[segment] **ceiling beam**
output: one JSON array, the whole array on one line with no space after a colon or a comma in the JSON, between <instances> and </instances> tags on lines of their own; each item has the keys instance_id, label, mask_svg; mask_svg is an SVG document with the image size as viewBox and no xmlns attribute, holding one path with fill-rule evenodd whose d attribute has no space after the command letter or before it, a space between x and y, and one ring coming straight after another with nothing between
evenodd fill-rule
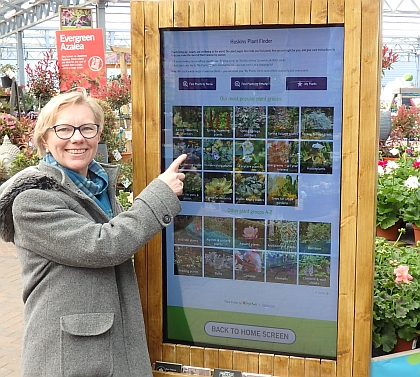
<instances>
[{"instance_id":1,"label":"ceiling beam","mask_svg":"<svg viewBox=\"0 0 420 377\"><path fill-rule=\"evenodd\" d=\"M40 0L27 10L19 8L18 12L8 19L0 20L0 39L34 26L42 22L58 16L60 6L81 6L92 5L92 1L74 0L56 0L44 2ZM4 0L0 0L0 4L4 4Z\"/></svg>"}]
</instances>

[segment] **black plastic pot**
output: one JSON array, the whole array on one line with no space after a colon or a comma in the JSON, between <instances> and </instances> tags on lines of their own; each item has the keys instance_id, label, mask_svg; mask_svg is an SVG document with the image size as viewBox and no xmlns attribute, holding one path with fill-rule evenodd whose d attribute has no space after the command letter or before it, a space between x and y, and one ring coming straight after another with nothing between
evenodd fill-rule
<instances>
[{"instance_id":1,"label":"black plastic pot","mask_svg":"<svg viewBox=\"0 0 420 377\"><path fill-rule=\"evenodd\" d=\"M1 79L1 83L3 88L10 88L12 85L12 79L7 76L2 76Z\"/></svg>"}]
</instances>

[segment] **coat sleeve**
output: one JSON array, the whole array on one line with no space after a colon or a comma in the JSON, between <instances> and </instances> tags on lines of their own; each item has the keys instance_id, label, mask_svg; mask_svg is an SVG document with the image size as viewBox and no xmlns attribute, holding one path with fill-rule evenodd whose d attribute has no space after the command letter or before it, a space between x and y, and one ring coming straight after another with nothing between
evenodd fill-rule
<instances>
[{"instance_id":1,"label":"coat sleeve","mask_svg":"<svg viewBox=\"0 0 420 377\"><path fill-rule=\"evenodd\" d=\"M98 223L88 208L79 202L71 198L66 193L48 190L31 189L21 193L17 196L12 207L16 246L38 254L54 262L76 267L99 268L112 266L120 264L129 258L164 227L168 226L181 209L180 203L177 197L163 181L156 179L136 197L130 210L119 214L112 219L105 223Z\"/></svg>"}]
</instances>

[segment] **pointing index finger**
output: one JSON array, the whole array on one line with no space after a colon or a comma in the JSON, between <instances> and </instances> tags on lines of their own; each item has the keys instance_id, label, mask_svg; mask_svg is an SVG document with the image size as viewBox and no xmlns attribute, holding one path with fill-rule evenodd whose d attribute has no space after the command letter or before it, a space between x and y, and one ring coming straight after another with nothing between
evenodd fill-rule
<instances>
[{"instance_id":1,"label":"pointing index finger","mask_svg":"<svg viewBox=\"0 0 420 377\"><path fill-rule=\"evenodd\" d=\"M167 171L171 170L172 171L177 172L180 165L184 162L187 157L187 154L182 154L171 163L167 170Z\"/></svg>"}]
</instances>

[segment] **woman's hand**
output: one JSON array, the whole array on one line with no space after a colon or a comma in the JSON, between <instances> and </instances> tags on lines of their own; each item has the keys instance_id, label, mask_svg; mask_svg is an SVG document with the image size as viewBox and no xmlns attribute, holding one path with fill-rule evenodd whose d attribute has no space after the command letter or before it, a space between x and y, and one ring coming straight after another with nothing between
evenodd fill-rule
<instances>
[{"instance_id":1,"label":"woman's hand","mask_svg":"<svg viewBox=\"0 0 420 377\"><path fill-rule=\"evenodd\" d=\"M160 174L158 178L167 184L177 196L181 195L183 191L183 181L185 178L185 174L178 172L179 167L182 162L187 158L187 154L183 154L174 160L164 173Z\"/></svg>"}]
</instances>

